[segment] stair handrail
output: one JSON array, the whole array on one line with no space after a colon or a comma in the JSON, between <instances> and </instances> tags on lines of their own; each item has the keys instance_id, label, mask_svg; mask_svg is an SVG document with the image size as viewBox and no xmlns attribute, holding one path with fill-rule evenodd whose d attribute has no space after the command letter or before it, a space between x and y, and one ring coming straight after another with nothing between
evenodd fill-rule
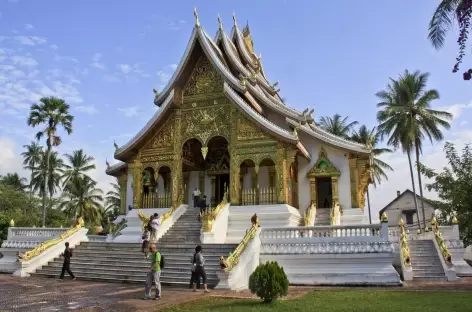
<instances>
[{"instance_id":1,"label":"stair handrail","mask_svg":"<svg viewBox=\"0 0 472 312\"><path fill-rule=\"evenodd\" d=\"M333 225L339 225L340 211L340 206L338 201L336 200L334 201L333 202L333 206L331 210L330 217L330 224Z\"/></svg>"},{"instance_id":2,"label":"stair handrail","mask_svg":"<svg viewBox=\"0 0 472 312\"><path fill-rule=\"evenodd\" d=\"M226 205L228 202L228 187L227 189L226 184L225 182L224 188L225 190L222 201L217 205L215 209L210 208L200 212L200 217L202 221L202 231L205 232L211 232L213 223L221 211Z\"/></svg>"},{"instance_id":3,"label":"stair handrail","mask_svg":"<svg viewBox=\"0 0 472 312\"><path fill-rule=\"evenodd\" d=\"M118 226L114 231L112 234L113 239L121 235L121 231L125 228L127 227L127 220L124 218L123 218L118 225Z\"/></svg>"},{"instance_id":4,"label":"stair handrail","mask_svg":"<svg viewBox=\"0 0 472 312\"><path fill-rule=\"evenodd\" d=\"M28 261L38 256L45 251L50 248L56 245L80 230L84 225L83 217L79 217L75 225L65 232L58 237L42 242L39 246L31 250L24 253L18 253L18 260L21 262Z\"/></svg>"},{"instance_id":5,"label":"stair handrail","mask_svg":"<svg viewBox=\"0 0 472 312\"><path fill-rule=\"evenodd\" d=\"M443 257L446 264L452 264L452 257L444 241L442 234L439 230L438 222L435 216L433 216L431 220L431 223L434 235L437 243L440 249L440 251Z\"/></svg>"},{"instance_id":6,"label":"stair handrail","mask_svg":"<svg viewBox=\"0 0 472 312\"><path fill-rule=\"evenodd\" d=\"M176 207L175 206L171 206L171 208L165 213L159 217L160 224L161 224L171 217L174 212L182 205L180 205ZM143 223L142 224L142 229L144 232L147 225L151 218L151 215L147 216L143 213L141 209L138 208L138 212L137 214L140 219Z\"/></svg>"},{"instance_id":7,"label":"stair handrail","mask_svg":"<svg viewBox=\"0 0 472 312\"><path fill-rule=\"evenodd\" d=\"M303 225L306 226L313 226L314 224L314 220L316 216L316 204L317 203L313 202L304 213Z\"/></svg>"},{"instance_id":8,"label":"stair handrail","mask_svg":"<svg viewBox=\"0 0 472 312\"><path fill-rule=\"evenodd\" d=\"M231 251L226 259L221 255L220 261L220 265L221 269L225 272L229 272L239 263L239 259L241 255L250 241L255 238L257 232L260 226L259 221L256 213L251 218L252 226L246 233L242 240L238 245L232 253Z\"/></svg>"},{"instance_id":9,"label":"stair handrail","mask_svg":"<svg viewBox=\"0 0 472 312\"><path fill-rule=\"evenodd\" d=\"M402 262L405 267L410 267L411 265L411 261L408 244L407 243L407 232L406 232L404 223L403 218L400 218L399 224L400 234L400 253Z\"/></svg>"}]
</instances>

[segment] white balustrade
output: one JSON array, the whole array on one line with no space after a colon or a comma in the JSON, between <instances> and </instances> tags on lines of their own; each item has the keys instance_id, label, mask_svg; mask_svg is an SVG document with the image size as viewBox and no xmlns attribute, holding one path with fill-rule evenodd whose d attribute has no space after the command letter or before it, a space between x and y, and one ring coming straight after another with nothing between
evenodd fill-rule
<instances>
[{"instance_id":1,"label":"white balustrade","mask_svg":"<svg viewBox=\"0 0 472 312\"><path fill-rule=\"evenodd\" d=\"M31 249L38 247L41 243L45 241L59 236L68 230L68 228L45 228L23 227L8 227L8 233L7 240L3 242L1 248Z\"/></svg>"}]
</instances>

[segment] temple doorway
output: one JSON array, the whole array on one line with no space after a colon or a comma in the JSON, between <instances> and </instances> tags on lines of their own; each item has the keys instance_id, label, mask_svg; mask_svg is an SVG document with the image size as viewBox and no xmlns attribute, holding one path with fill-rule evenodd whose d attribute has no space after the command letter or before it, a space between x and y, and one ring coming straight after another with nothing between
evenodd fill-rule
<instances>
[{"instance_id":1,"label":"temple doorway","mask_svg":"<svg viewBox=\"0 0 472 312\"><path fill-rule=\"evenodd\" d=\"M215 178L215 198L214 202L216 205L220 203L223 199L225 188L229 188L229 174L222 174L220 175L216 175Z\"/></svg>"},{"instance_id":2,"label":"temple doorway","mask_svg":"<svg viewBox=\"0 0 472 312\"><path fill-rule=\"evenodd\" d=\"M229 179L230 160L228 148L228 141L223 136L215 136L208 141L207 148L207 154L205 158L205 165L206 175L210 178L211 184L211 205L214 206L218 205L222 201L225 191L225 187L229 189L229 185L230 177Z\"/></svg>"},{"instance_id":3,"label":"temple doorway","mask_svg":"<svg viewBox=\"0 0 472 312\"><path fill-rule=\"evenodd\" d=\"M329 177L325 177L321 178L316 178L316 185L317 191L316 189L317 199L317 208L331 208L332 206L332 187L331 178Z\"/></svg>"}]
</instances>

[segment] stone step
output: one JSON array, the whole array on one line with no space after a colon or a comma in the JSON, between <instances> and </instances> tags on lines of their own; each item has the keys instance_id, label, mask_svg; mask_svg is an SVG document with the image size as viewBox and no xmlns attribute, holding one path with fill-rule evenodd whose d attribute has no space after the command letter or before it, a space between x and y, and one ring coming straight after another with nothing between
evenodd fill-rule
<instances>
[{"instance_id":1,"label":"stone step","mask_svg":"<svg viewBox=\"0 0 472 312\"><path fill-rule=\"evenodd\" d=\"M110 268L118 268L122 270L133 270L136 268L149 268L150 264L150 260L136 261L115 261L108 260L104 261L71 261L71 267L81 269L87 269L87 268L99 266L105 269ZM184 271L188 270L191 266L190 261L182 261L178 262L166 263L165 270L178 271L182 270ZM213 271L219 270L220 266L218 262L211 263L205 262L205 269ZM63 262L62 260L56 260L46 265L49 267L53 267L62 268Z\"/></svg>"},{"instance_id":2,"label":"stone step","mask_svg":"<svg viewBox=\"0 0 472 312\"><path fill-rule=\"evenodd\" d=\"M98 257L85 254L80 254L78 255L74 255L73 259L82 260L88 260L93 261L96 259L107 259L111 260L120 259L129 261L134 260L139 260L143 258L143 254L135 255L116 255L104 256ZM177 261L186 261L192 257L192 254L186 254L174 255L170 256L166 253L162 253L162 256L164 256L166 262ZM215 255L205 255L204 257L206 261L213 261L218 262L221 256L227 256L227 254L222 253Z\"/></svg>"}]
</instances>

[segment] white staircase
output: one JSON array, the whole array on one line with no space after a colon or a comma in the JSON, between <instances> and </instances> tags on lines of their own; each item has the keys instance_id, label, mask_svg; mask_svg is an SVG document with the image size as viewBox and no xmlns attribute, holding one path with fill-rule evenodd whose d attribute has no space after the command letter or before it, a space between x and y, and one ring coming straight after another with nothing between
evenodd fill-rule
<instances>
[{"instance_id":1,"label":"white staircase","mask_svg":"<svg viewBox=\"0 0 472 312\"><path fill-rule=\"evenodd\" d=\"M317 226L327 226L331 225L331 217L330 219L331 212L331 208L318 208L316 211L316 213L314 225Z\"/></svg>"},{"instance_id":2,"label":"white staircase","mask_svg":"<svg viewBox=\"0 0 472 312\"><path fill-rule=\"evenodd\" d=\"M433 241L431 240L408 240L408 246L410 250L410 255L413 272L413 281L447 281L447 278L437 251Z\"/></svg>"}]
</instances>

